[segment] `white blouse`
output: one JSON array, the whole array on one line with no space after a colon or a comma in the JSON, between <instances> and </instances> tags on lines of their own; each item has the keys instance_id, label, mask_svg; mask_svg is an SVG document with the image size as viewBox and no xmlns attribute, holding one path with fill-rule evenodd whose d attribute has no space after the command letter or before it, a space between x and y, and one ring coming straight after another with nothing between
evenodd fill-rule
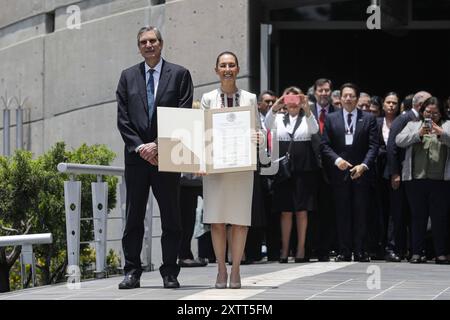
<instances>
[{"instance_id":1,"label":"white blouse","mask_svg":"<svg viewBox=\"0 0 450 320\"><path fill-rule=\"evenodd\" d=\"M272 130L276 128L278 139L280 141L290 141L291 139L289 134L292 133L298 116L293 117L289 115L289 123L286 127L283 121L284 117L284 114L274 114L271 108L267 113L265 120L265 124L266 128ZM312 112L311 112L309 117L305 116L303 117L299 126L295 132L294 137L294 141L310 141L312 135L317 133L319 131L319 127L317 122Z\"/></svg>"},{"instance_id":2,"label":"white blouse","mask_svg":"<svg viewBox=\"0 0 450 320\"><path fill-rule=\"evenodd\" d=\"M387 146L388 140L390 129L387 125L386 120L386 118L384 118L383 121L382 131L383 139L385 143L386 147Z\"/></svg>"}]
</instances>

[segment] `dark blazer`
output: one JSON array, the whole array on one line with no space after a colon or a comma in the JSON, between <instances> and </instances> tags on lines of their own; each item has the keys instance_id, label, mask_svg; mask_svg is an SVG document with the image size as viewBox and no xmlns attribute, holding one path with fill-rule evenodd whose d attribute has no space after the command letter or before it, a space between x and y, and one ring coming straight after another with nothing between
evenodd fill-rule
<instances>
[{"instance_id":1,"label":"dark blazer","mask_svg":"<svg viewBox=\"0 0 450 320\"><path fill-rule=\"evenodd\" d=\"M322 156L320 150L321 139L321 135L320 130L316 134L312 135L311 139L313 150L318 162L319 167L321 168L323 167L322 160ZM311 111L314 115L317 122L319 125L319 114L317 109L317 105L315 102L310 104ZM335 108L330 102L327 116L335 111Z\"/></svg>"},{"instance_id":2,"label":"dark blazer","mask_svg":"<svg viewBox=\"0 0 450 320\"><path fill-rule=\"evenodd\" d=\"M148 164L134 151L139 145L155 141L157 138L157 106L191 108L193 99L193 86L191 76L188 70L181 66L163 60L162 68L155 100L154 109L151 124L149 123L149 119L147 99L146 82L144 61L123 71L120 78L116 94L118 103L118 127L123 139L125 143L125 164Z\"/></svg>"},{"instance_id":3,"label":"dark blazer","mask_svg":"<svg viewBox=\"0 0 450 320\"><path fill-rule=\"evenodd\" d=\"M383 133L382 131L383 127L384 117L379 117L375 120L377 120L377 125L379 146L378 153L376 160L376 170L377 168L376 176L380 178L383 177L388 178L390 177L386 175L386 171L388 170L387 165L387 155L386 144L383 137Z\"/></svg>"},{"instance_id":4,"label":"dark blazer","mask_svg":"<svg viewBox=\"0 0 450 320\"><path fill-rule=\"evenodd\" d=\"M365 163L370 170L374 170L374 163L378 150L378 132L376 118L371 114L358 110L354 135L353 139L353 143L350 147L345 145L345 127L343 113L343 109L339 111L329 114L326 119L324 130L321 141L321 148L324 164L329 171L331 182L333 184L341 184L351 181L348 170L342 171L334 164L336 159L340 157L354 165ZM370 183L369 174L362 174L364 175L355 181L361 183Z\"/></svg>"},{"instance_id":5,"label":"dark blazer","mask_svg":"<svg viewBox=\"0 0 450 320\"><path fill-rule=\"evenodd\" d=\"M396 136L402 131L409 121L413 121L417 120L416 116L412 110L410 110L403 114L402 114L395 119L391 125L389 134L388 143L386 147L387 153L387 169L385 173L386 178L390 178L391 176L396 174L401 176L402 168L402 163L405 157L405 150L401 148L396 145L395 140Z\"/></svg>"}]
</instances>

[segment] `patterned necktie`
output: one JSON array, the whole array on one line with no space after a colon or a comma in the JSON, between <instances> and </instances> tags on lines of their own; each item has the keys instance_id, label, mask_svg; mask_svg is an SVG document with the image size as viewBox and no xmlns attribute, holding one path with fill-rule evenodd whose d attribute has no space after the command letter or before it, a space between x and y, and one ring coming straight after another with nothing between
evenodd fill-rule
<instances>
[{"instance_id":1,"label":"patterned necktie","mask_svg":"<svg viewBox=\"0 0 450 320\"><path fill-rule=\"evenodd\" d=\"M151 124L152 117L154 110L154 81L153 74L155 70L153 69L149 69L149 78L147 84L147 97L149 116L149 121Z\"/></svg>"},{"instance_id":2,"label":"patterned necktie","mask_svg":"<svg viewBox=\"0 0 450 320\"><path fill-rule=\"evenodd\" d=\"M348 133L353 134L352 118L353 113L352 115L352 113L348 113L347 123L348 125Z\"/></svg>"},{"instance_id":3,"label":"patterned necktie","mask_svg":"<svg viewBox=\"0 0 450 320\"><path fill-rule=\"evenodd\" d=\"M323 133L324 123L325 123L326 109L323 107L322 107L320 112L319 119L319 125L321 135Z\"/></svg>"}]
</instances>

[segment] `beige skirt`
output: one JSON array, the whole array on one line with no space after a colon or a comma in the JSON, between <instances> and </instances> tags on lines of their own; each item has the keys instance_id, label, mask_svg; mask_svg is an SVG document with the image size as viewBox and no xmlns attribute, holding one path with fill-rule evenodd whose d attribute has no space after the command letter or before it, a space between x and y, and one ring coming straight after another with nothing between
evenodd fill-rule
<instances>
[{"instance_id":1,"label":"beige skirt","mask_svg":"<svg viewBox=\"0 0 450 320\"><path fill-rule=\"evenodd\" d=\"M221 223L251 226L251 217L254 171L244 171L242 172L215 174L211 174L203 177L203 190L204 202L203 223Z\"/></svg>"}]
</instances>

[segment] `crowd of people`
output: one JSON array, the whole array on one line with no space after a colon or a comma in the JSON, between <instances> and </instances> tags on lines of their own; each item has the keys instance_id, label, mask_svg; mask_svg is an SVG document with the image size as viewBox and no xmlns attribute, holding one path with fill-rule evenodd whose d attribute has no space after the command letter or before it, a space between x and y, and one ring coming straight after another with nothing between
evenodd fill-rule
<instances>
[{"instance_id":1,"label":"crowd of people","mask_svg":"<svg viewBox=\"0 0 450 320\"><path fill-rule=\"evenodd\" d=\"M361 92L355 83L344 83L334 92L331 80L321 78L304 94L299 87L291 86L285 89L280 97L270 90L260 93L259 97L238 87L239 61L234 52L226 51L218 54L214 68L220 84L218 88L204 94L196 106L205 110L245 106L253 109L255 122L250 141L258 147L260 157L270 155L272 160L267 166L279 165L279 171L272 176L262 174L264 166L259 162L258 170L207 174L199 172L181 177L179 173L159 171L157 106L188 108L193 107L193 84L190 73L186 68L166 61L160 57L164 42L157 27L145 26L138 31L137 44L144 61L123 71L117 88L118 128L125 143L126 222L122 242L125 261L125 276L118 289L139 289L142 270L140 255L142 247L147 200L151 188L160 209L161 225L162 264L159 269L165 288L179 288L178 275L181 267L203 266L212 261L217 263L216 289L241 289L240 264L261 261L265 252L268 261L304 263L316 259L320 261L351 261L368 262L375 258L397 263L407 258L410 263L423 263L432 258L438 264L450 264L449 222L450 160L450 143L449 100L444 104L427 92L421 91L401 99L395 92L389 92L382 98ZM199 242L199 260L194 258L190 246L197 217L197 198L203 196L203 211L202 224L210 226L210 234L203 234ZM271 154L276 145L279 151L279 158ZM427 241L427 229L431 230L431 241ZM233 266L228 276L227 262Z\"/></svg>"},{"instance_id":2,"label":"crowd of people","mask_svg":"<svg viewBox=\"0 0 450 320\"><path fill-rule=\"evenodd\" d=\"M449 152L450 125L447 121L450 111L449 99L443 103L424 90L400 99L396 92L389 92L382 97L360 92L356 84L348 83L333 91L331 80L322 78L317 80L304 96L298 87L287 87L279 98L271 89L263 92L257 97L262 130L272 138L275 129L279 143L279 158L289 152L292 165L290 178L280 182L277 174L270 176L260 175L253 200L259 202L257 216L264 217L264 225L250 226L242 263L260 262L266 254L268 261L288 262L290 256L295 263L314 261L353 261L367 262L372 259L393 262L408 261L412 263L422 263L431 260L438 264L450 264L449 201L446 195L450 190ZM213 254L200 250L200 257L214 259ZM299 96L299 100L285 99L289 95ZM270 153L270 137L266 151Z\"/></svg>"},{"instance_id":3,"label":"crowd of people","mask_svg":"<svg viewBox=\"0 0 450 320\"><path fill-rule=\"evenodd\" d=\"M280 216L281 248L279 252L276 243L268 241L273 224L268 226L262 239L267 247L268 260L277 260L281 263L287 262L288 252L295 257L295 262L303 262L315 258L319 261L330 261L330 255L335 255L335 261L353 261L367 262L373 259L381 259L391 262L399 262L405 259L412 263L421 263L433 258L436 264L448 264L450 256L449 219L449 200L446 196L450 190L448 164L449 132L448 128L449 100L443 103L429 93L422 91L406 96L402 101L396 92L389 92L382 98L359 92L357 85L348 82L333 92L331 79L318 79L308 93L308 107L300 107L306 124L311 109L319 130L309 126L312 130L305 136L295 134L294 145L312 145L294 154L294 174L291 180L281 185L276 184L277 176L267 178L271 186L275 203L265 207L267 215ZM293 106L281 103L287 92L278 99L273 91L265 91L259 95L259 109L267 129L272 129L273 114L282 112L285 105L288 111ZM283 115L276 114L282 129L292 134L293 121L290 110ZM281 191L284 196L283 204L288 206L293 199L296 204L311 196L311 201L298 207L292 206L288 212L277 206L277 196ZM291 240L289 220L294 212L297 220L297 238ZM307 180L303 178L303 190L298 183L298 177L307 174L314 178ZM281 156L283 153L283 134L282 130L279 134ZM310 159L315 156L315 165L303 159ZM305 251L305 225L308 225ZM291 242L297 243L296 249ZM303 209L305 216L300 215Z\"/></svg>"}]
</instances>

